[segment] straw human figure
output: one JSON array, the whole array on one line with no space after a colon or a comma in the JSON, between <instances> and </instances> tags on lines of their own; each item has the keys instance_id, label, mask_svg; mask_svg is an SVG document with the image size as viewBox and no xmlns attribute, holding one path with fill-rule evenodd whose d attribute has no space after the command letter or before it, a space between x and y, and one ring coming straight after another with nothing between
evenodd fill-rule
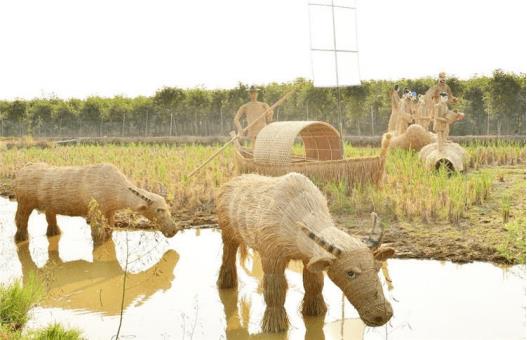
<instances>
[{"instance_id":1,"label":"straw human figure","mask_svg":"<svg viewBox=\"0 0 527 340\"><path fill-rule=\"evenodd\" d=\"M396 130L399 135L404 133L413 120L412 112L413 110L412 105L412 97L411 92L405 88L403 96L400 102L400 106L398 118L397 123Z\"/></svg>"},{"instance_id":2,"label":"straw human figure","mask_svg":"<svg viewBox=\"0 0 527 340\"><path fill-rule=\"evenodd\" d=\"M440 102L434 105L435 110L434 119L434 130L437 134L438 138L438 146L440 150L446 141L447 137L447 128L448 124L447 122L448 104L447 106L448 98L448 94L445 92L440 92Z\"/></svg>"},{"instance_id":3,"label":"straw human figure","mask_svg":"<svg viewBox=\"0 0 527 340\"><path fill-rule=\"evenodd\" d=\"M234 118L234 122L237 132L251 141L253 145L259 132L262 129L273 120L273 112L267 103L258 101L258 89L254 86L250 86L249 93L250 101L240 107ZM243 130L241 122L244 118L247 122L247 126L249 127L246 132L242 132ZM262 116L265 112L266 114Z\"/></svg>"},{"instance_id":4,"label":"straw human figure","mask_svg":"<svg viewBox=\"0 0 527 340\"><path fill-rule=\"evenodd\" d=\"M426 104L424 95L420 94L418 96L416 112L416 117L415 119L417 124L421 125L424 129L428 131L430 127L430 124L432 120L432 115L427 112L426 108Z\"/></svg>"},{"instance_id":5,"label":"straw human figure","mask_svg":"<svg viewBox=\"0 0 527 340\"><path fill-rule=\"evenodd\" d=\"M425 94L426 111L427 111L429 116L433 116L435 121L435 116L435 105L439 103L441 99L440 93L445 92L448 97L447 105L452 105L458 103L458 98L454 96L450 87L446 82L447 78L445 72L440 72L438 76L438 80L437 84L428 89ZM433 122L435 124L434 120Z\"/></svg>"},{"instance_id":6,"label":"straw human figure","mask_svg":"<svg viewBox=\"0 0 527 340\"><path fill-rule=\"evenodd\" d=\"M447 92L440 92L440 102L435 105L434 125L434 129L438 136L438 145L440 149L447 142L449 135L450 129L450 125L457 121L464 119L464 113L459 112L450 110L449 109L447 104L449 99Z\"/></svg>"},{"instance_id":7,"label":"straw human figure","mask_svg":"<svg viewBox=\"0 0 527 340\"><path fill-rule=\"evenodd\" d=\"M397 130L397 124L399 116L400 104L401 99L399 95L399 85L396 84L390 94L391 106L391 114L389 119L388 128L388 132Z\"/></svg>"}]
</instances>

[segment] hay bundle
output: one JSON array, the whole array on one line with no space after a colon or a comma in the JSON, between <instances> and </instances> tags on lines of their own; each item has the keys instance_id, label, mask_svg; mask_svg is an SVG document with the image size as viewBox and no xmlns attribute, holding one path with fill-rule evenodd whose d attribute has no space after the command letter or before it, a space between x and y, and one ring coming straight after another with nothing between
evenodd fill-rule
<instances>
[{"instance_id":1,"label":"hay bundle","mask_svg":"<svg viewBox=\"0 0 527 340\"><path fill-rule=\"evenodd\" d=\"M447 142L440 146L436 143L429 144L422 148L419 153L419 157L424 163L427 168L433 169L437 169L442 166L446 166L449 171L453 171L460 172L464 171L464 165L466 154L465 150L457 143Z\"/></svg>"},{"instance_id":2,"label":"hay bundle","mask_svg":"<svg viewBox=\"0 0 527 340\"><path fill-rule=\"evenodd\" d=\"M395 149L395 148L418 151L422 149L426 145L433 143L437 141L437 136L434 134L424 129L421 125L417 124L411 124L406 130L403 134L398 135L393 138L390 144L390 148Z\"/></svg>"}]
</instances>

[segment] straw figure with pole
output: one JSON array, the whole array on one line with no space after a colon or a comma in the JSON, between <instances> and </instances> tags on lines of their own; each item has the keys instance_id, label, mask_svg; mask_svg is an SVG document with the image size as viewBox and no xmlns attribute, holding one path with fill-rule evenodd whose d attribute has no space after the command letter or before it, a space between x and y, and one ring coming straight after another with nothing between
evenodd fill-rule
<instances>
[{"instance_id":1,"label":"straw figure with pole","mask_svg":"<svg viewBox=\"0 0 527 340\"><path fill-rule=\"evenodd\" d=\"M249 90L250 101L247 103L241 106L235 115L234 122L237 132L241 137L250 139L253 145L256 138L260 130L273 120L273 111L267 103L258 101L257 99L259 90L253 85ZM246 130L242 129L241 121L245 116L248 126Z\"/></svg>"},{"instance_id":2,"label":"straw figure with pole","mask_svg":"<svg viewBox=\"0 0 527 340\"><path fill-rule=\"evenodd\" d=\"M223 246L223 259L217 283L220 290L237 286L236 255L239 246L243 258L248 246L260 254L262 260L264 297L266 308L262 322L262 331L267 332L280 332L288 329L288 319L284 306L287 288L287 283L284 272L290 260L302 260L304 265L303 278L305 293L302 305L302 313L307 316L324 315L327 309L322 293L324 279L323 272L327 271L328 276L344 293L367 325L378 326L385 324L391 317L393 312L390 304L385 297L377 273L381 261L393 255L394 249L381 244L383 228L376 214L372 214L372 232L368 238L362 241L337 228L329 212L325 195L306 177L295 172L279 177L268 177L252 174L236 177L221 187L217 201L218 222L222 232Z\"/></svg>"},{"instance_id":3,"label":"straw figure with pole","mask_svg":"<svg viewBox=\"0 0 527 340\"><path fill-rule=\"evenodd\" d=\"M261 124L261 120L268 116L271 111L272 113L274 109L280 105L296 91L296 88L289 91L272 105L266 109L255 119L242 129L227 142L204 162L190 173L187 177L191 177L194 175L227 148L231 144L238 140L248 131L258 124Z\"/></svg>"}]
</instances>

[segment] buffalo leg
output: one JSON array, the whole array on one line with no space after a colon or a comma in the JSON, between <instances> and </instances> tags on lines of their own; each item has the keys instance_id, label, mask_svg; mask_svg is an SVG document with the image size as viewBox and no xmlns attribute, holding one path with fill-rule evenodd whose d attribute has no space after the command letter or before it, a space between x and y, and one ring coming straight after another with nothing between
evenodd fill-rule
<instances>
[{"instance_id":1,"label":"buffalo leg","mask_svg":"<svg viewBox=\"0 0 527 340\"><path fill-rule=\"evenodd\" d=\"M57 224L56 215L55 213L46 211L46 219L48 224L47 231L47 237L52 236L59 235L61 232Z\"/></svg>"},{"instance_id":2,"label":"buffalo leg","mask_svg":"<svg viewBox=\"0 0 527 340\"><path fill-rule=\"evenodd\" d=\"M15 235L15 242L20 242L28 240L28 220L31 213L33 209L19 202L17 209L15 217L15 222L17 227L17 231Z\"/></svg>"},{"instance_id":3,"label":"buffalo leg","mask_svg":"<svg viewBox=\"0 0 527 340\"><path fill-rule=\"evenodd\" d=\"M262 254L262 262L264 274L263 280L264 298L266 304L266 308L262 322L262 330L265 332L280 332L288 330L289 323L286 311L284 307L287 289L287 282L285 276L285 269L287 262L282 260L278 260L267 254Z\"/></svg>"},{"instance_id":4,"label":"buffalo leg","mask_svg":"<svg viewBox=\"0 0 527 340\"><path fill-rule=\"evenodd\" d=\"M327 310L327 308L323 298L322 292L324 280L323 272L314 273L308 270L304 263L303 276L303 282L305 293L303 300L302 307L302 314L308 316L317 316L325 314Z\"/></svg>"},{"instance_id":5,"label":"buffalo leg","mask_svg":"<svg viewBox=\"0 0 527 340\"><path fill-rule=\"evenodd\" d=\"M217 283L218 288L223 289L232 288L237 285L236 256L239 243L234 240L230 237L226 236L224 231L222 231L223 247L223 252L222 263Z\"/></svg>"}]
</instances>

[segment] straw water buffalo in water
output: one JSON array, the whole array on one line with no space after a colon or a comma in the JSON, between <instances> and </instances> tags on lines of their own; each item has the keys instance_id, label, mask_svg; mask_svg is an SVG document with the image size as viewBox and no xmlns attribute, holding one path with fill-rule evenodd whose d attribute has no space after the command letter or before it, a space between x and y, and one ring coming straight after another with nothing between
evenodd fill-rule
<instances>
[{"instance_id":1,"label":"straw water buffalo in water","mask_svg":"<svg viewBox=\"0 0 527 340\"><path fill-rule=\"evenodd\" d=\"M256 175L246 175L234 178L220 189L217 204L218 221L222 231L223 247L223 259L217 283L220 288L231 288L237 284L236 253L239 246L248 246L259 252L262 258L264 299L267 305L262 322L262 329L266 332L278 332L288 329L288 320L284 305L287 287L284 272L289 260L302 260L304 264L303 277L305 292L302 308L303 315L322 315L327 309L322 295L323 281L323 271L327 271L329 277L344 293L357 310L365 323L372 326L384 325L392 316L391 304L385 299L377 273L379 265L376 261L384 260L394 254L394 249L380 245L383 233L380 220L372 213L374 227L369 238L364 242L338 229L329 212L326 199L317 187L305 176L295 173L279 177L267 177Z\"/></svg>"},{"instance_id":2,"label":"straw water buffalo in water","mask_svg":"<svg viewBox=\"0 0 527 340\"><path fill-rule=\"evenodd\" d=\"M16 242L27 240L28 236L27 226L29 217L33 209L44 211L48 223L47 236L60 234L56 219L56 215L78 216L87 217L89 212L89 204L93 198L98 204L100 211L106 218L111 227L114 222L114 213L119 210L128 208L141 214L160 226L160 229L165 236L171 237L177 232L177 228L171 217L168 205L163 197L139 188L130 182L121 171L111 164L98 164L79 167L59 167L51 166L45 163L31 163L18 170L15 181L15 193L18 204L16 215L16 221L17 231L15 237ZM92 234L95 242L99 243L99 235L92 226ZM112 232L108 231L106 237Z\"/></svg>"}]
</instances>

